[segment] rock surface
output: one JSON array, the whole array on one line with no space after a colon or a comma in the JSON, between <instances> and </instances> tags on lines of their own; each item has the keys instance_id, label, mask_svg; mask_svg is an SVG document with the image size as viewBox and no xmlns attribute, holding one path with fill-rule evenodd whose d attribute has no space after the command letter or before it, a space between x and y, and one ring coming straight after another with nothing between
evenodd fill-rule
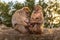
<instances>
[{"instance_id":1,"label":"rock surface","mask_svg":"<svg viewBox=\"0 0 60 40\"><path fill-rule=\"evenodd\" d=\"M43 32L44 31L43 33L39 35L40 34L36 35L38 34L21 34L17 31L11 28L4 27L6 28L3 27L1 28L0 29L0 40L60 40L60 28L54 28L52 29L44 28Z\"/></svg>"}]
</instances>

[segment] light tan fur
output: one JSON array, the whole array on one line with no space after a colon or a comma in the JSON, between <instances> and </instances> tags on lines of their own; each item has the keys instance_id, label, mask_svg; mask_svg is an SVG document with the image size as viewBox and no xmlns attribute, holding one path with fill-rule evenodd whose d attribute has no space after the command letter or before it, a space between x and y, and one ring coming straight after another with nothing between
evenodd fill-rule
<instances>
[{"instance_id":1,"label":"light tan fur","mask_svg":"<svg viewBox=\"0 0 60 40\"><path fill-rule=\"evenodd\" d=\"M15 29L21 33L27 33L29 31L24 27L27 27L29 22L29 14L30 16L29 11L31 10L27 7L23 7L23 8L18 10L13 14L12 19L12 24L14 28Z\"/></svg>"}]
</instances>

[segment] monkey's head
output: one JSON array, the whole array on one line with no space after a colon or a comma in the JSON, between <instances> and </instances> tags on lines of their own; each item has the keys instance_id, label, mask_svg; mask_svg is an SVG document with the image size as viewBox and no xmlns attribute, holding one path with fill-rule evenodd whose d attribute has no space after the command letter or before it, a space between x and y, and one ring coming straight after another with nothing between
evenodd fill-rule
<instances>
[{"instance_id":1,"label":"monkey's head","mask_svg":"<svg viewBox=\"0 0 60 40\"><path fill-rule=\"evenodd\" d=\"M29 14L30 10L28 7L23 7L22 10L22 14L21 14L23 21L22 19L23 23L22 21L23 25L27 26L25 25L28 25L29 21L29 18L30 14L29 16L30 12Z\"/></svg>"},{"instance_id":2,"label":"monkey's head","mask_svg":"<svg viewBox=\"0 0 60 40\"><path fill-rule=\"evenodd\" d=\"M31 12L30 11L29 7L23 7L23 10L27 13Z\"/></svg>"},{"instance_id":3,"label":"monkey's head","mask_svg":"<svg viewBox=\"0 0 60 40\"><path fill-rule=\"evenodd\" d=\"M35 7L34 5L34 9L35 11L42 10L42 7L40 5L36 5Z\"/></svg>"},{"instance_id":4,"label":"monkey's head","mask_svg":"<svg viewBox=\"0 0 60 40\"><path fill-rule=\"evenodd\" d=\"M32 23L40 23L40 22L42 19L42 7L40 5L36 5L34 8L34 11L31 16L31 19L30 19Z\"/></svg>"}]
</instances>

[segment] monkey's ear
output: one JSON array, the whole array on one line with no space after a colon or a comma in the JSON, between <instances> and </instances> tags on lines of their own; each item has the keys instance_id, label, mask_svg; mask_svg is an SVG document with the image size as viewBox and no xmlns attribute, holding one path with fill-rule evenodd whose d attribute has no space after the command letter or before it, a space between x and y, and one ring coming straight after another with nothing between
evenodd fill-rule
<instances>
[{"instance_id":1,"label":"monkey's ear","mask_svg":"<svg viewBox=\"0 0 60 40\"><path fill-rule=\"evenodd\" d=\"M42 10L42 7L39 5L35 5L34 8L34 10L38 9L37 10L39 9Z\"/></svg>"},{"instance_id":2,"label":"monkey's ear","mask_svg":"<svg viewBox=\"0 0 60 40\"><path fill-rule=\"evenodd\" d=\"M29 7L25 7L22 9L28 12L30 12L30 11Z\"/></svg>"}]
</instances>

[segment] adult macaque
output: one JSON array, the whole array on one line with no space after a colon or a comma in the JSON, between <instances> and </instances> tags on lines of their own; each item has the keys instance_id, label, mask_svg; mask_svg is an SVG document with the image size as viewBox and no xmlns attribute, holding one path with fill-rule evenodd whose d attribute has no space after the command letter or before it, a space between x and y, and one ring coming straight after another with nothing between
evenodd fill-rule
<instances>
[{"instance_id":1,"label":"adult macaque","mask_svg":"<svg viewBox=\"0 0 60 40\"><path fill-rule=\"evenodd\" d=\"M42 11L42 7L40 5L36 5L34 8L34 9L31 15L30 22L30 27L29 28L31 32L36 34L40 34L44 31L42 31L42 26L44 19Z\"/></svg>"},{"instance_id":2,"label":"adult macaque","mask_svg":"<svg viewBox=\"0 0 60 40\"><path fill-rule=\"evenodd\" d=\"M29 14L30 10L28 7L23 7L23 8L18 10L13 14L12 19L12 24L15 30L19 31L21 33L28 33L28 28L29 22L29 18L30 12Z\"/></svg>"}]
</instances>

